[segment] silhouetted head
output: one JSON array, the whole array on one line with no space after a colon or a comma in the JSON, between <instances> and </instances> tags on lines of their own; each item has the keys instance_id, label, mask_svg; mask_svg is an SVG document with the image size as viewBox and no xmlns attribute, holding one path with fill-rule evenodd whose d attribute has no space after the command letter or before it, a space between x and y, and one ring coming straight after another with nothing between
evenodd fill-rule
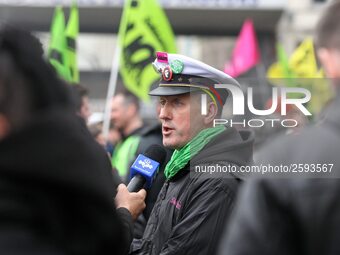
<instances>
[{"instance_id":1,"label":"silhouetted head","mask_svg":"<svg viewBox=\"0 0 340 255\"><path fill-rule=\"evenodd\" d=\"M10 130L19 128L29 121L32 117L40 112L59 106L70 106L70 99L69 92L65 85L57 76L55 72L49 64L44 60L42 46L38 39L28 32L9 26L5 26L0 29L0 138Z\"/></svg>"}]
</instances>

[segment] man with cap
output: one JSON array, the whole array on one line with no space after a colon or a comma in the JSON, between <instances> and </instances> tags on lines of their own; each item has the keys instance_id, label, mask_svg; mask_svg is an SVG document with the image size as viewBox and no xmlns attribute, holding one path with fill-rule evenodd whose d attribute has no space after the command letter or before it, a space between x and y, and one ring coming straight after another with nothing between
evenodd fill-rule
<instances>
[{"instance_id":1,"label":"man with cap","mask_svg":"<svg viewBox=\"0 0 340 255\"><path fill-rule=\"evenodd\" d=\"M232 166L237 167L251 163L253 138L251 133L247 131L238 132L233 128L222 126L213 127L214 119L220 118L222 107L228 96L227 90L219 89L217 84L231 84L239 86L236 80L216 69L199 61L177 54L157 53L157 58L153 64L157 72L161 73L162 78L158 87L150 92L150 96L159 96L161 107L159 117L162 123L163 142L164 146L175 150L171 159L166 166L165 171L166 180L159 195L148 222L142 239L134 241L131 247L130 254L214 254L224 224L227 220L232 209L237 190L241 180L238 176L227 173L222 176L207 175L200 171L201 167L217 166L222 167ZM201 95L209 95L206 106L206 113L201 115Z\"/></svg>"}]
</instances>

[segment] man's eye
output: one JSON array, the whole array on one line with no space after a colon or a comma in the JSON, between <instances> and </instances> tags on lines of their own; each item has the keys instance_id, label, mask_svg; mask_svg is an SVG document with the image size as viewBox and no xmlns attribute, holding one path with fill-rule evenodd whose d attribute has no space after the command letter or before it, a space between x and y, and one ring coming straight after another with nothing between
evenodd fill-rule
<instances>
[{"instance_id":1,"label":"man's eye","mask_svg":"<svg viewBox=\"0 0 340 255\"><path fill-rule=\"evenodd\" d=\"M164 106L166 102L164 101L166 100L160 100L159 103L161 106Z\"/></svg>"},{"instance_id":2,"label":"man's eye","mask_svg":"<svg viewBox=\"0 0 340 255\"><path fill-rule=\"evenodd\" d=\"M177 106L179 106L183 104L180 100L176 99L178 100L174 100L174 104Z\"/></svg>"}]
</instances>

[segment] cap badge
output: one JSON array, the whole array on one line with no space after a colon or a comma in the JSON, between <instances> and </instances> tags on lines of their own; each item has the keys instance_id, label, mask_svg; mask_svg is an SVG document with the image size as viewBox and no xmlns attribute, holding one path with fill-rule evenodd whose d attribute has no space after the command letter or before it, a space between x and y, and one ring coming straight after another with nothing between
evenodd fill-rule
<instances>
[{"instance_id":1,"label":"cap badge","mask_svg":"<svg viewBox=\"0 0 340 255\"><path fill-rule=\"evenodd\" d=\"M182 72L184 68L184 66L183 62L177 59L173 61L171 61L170 66L172 70L175 74L179 74L182 73Z\"/></svg>"},{"instance_id":2,"label":"cap badge","mask_svg":"<svg viewBox=\"0 0 340 255\"><path fill-rule=\"evenodd\" d=\"M169 67L171 66L166 66L163 70L163 71L162 75L164 80L166 81L170 81L172 78L173 73L171 68Z\"/></svg>"}]
</instances>

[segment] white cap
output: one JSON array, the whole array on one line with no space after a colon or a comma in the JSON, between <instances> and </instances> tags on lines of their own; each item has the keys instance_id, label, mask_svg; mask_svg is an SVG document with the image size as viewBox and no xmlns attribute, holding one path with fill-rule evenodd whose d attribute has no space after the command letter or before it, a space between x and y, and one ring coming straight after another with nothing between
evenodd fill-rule
<instances>
[{"instance_id":1,"label":"white cap","mask_svg":"<svg viewBox=\"0 0 340 255\"><path fill-rule=\"evenodd\" d=\"M156 71L162 75L162 78L157 88L149 92L149 95L154 96L160 96L184 94L194 90L205 89L219 89L214 87L215 84L231 84L240 86L236 80L227 74L202 62L180 54L169 54L165 52L157 52L157 57L153 64Z\"/></svg>"}]
</instances>

